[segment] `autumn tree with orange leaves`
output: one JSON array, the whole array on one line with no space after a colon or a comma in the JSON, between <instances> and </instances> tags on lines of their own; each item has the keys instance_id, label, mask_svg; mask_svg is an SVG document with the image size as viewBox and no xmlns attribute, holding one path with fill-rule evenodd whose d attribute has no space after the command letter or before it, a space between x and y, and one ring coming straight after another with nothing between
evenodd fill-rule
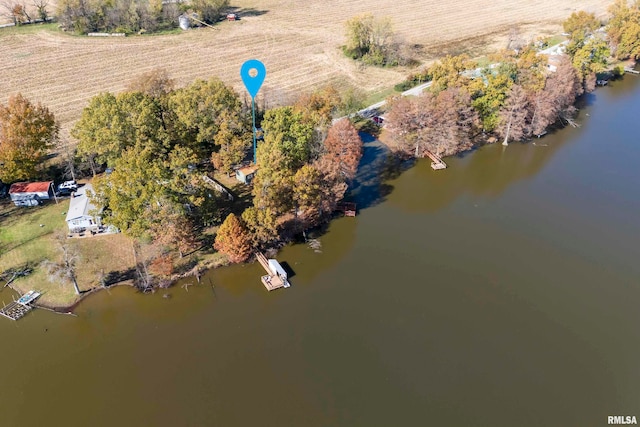
<instances>
[{"instance_id":1,"label":"autumn tree with orange leaves","mask_svg":"<svg viewBox=\"0 0 640 427\"><path fill-rule=\"evenodd\" d=\"M49 149L55 145L59 130L59 126L56 122L53 114L42 103L34 104L20 94L9 97L7 105L0 104L0 179L7 181L25 180L35 177L38 169Z\"/></svg>"},{"instance_id":2,"label":"autumn tree with orange leaves","mask_svg":"<svg viewBox=\"0 0 640 427\"><path fill-rule=\"evenodd\" d=\"M344 118L335 123L329 130L324 145L325 152L324 155L329 160L337 164L340 172L346 181L351 181L355 176L362 154L362 141L357 131L351 122L348 119Z\"/></svg>"},{"instance_id":3,"label":"autumn tree with orange leaves","mask_svg":"<svg viewBox=\"0 0 640 427\"><path fill-rule=\"evenodd\" d=\"M245 226L239 218L235 214L231 213L226 218L219 229L215 239L214 248L220 252L227 255L229 259L232 263L239 263L248 259L252 251L252 239Z\"/></svg>"}]
</instances>

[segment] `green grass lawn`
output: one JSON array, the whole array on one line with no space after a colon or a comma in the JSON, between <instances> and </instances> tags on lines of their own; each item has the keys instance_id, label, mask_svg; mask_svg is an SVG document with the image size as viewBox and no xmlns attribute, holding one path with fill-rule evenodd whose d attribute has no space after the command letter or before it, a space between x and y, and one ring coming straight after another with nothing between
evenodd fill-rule
<instances>
[{"instance_id":1,"label":"green grass lawn","mask_svg":"<svg viewBox=\"0 0 640 427\"><path fill-rule=\"evenodd\" d=\"M0 263L3 271L10 268L19 267L28 263L35 267L34 272L28 276L14 281L13 287L23 293L32 289L42 292L41 300L43 304L53 306L64 301L63 305L70 305L77 300L72 288L67 289L57 284L53 284L46 279L45 274L39 266L46 259L57 261L60 257L54 238L54 233L60 230L66 232L67 228L65 220L65 215L69 205L69 200L61 200L58 205L53 201L37 207L16 207L5 199L0 205Z\"/></svg>"},{"instance_id":2,"label":"green grass lawn","mask_svg":"<svg viewBox=\"0 0 640 427\"><path fill-rule=\"evenodd\" d=\"M33 289L43 294L36 303L51 308L59 308L70 307L81 298L74 293L73 285L50 281L47 274L41 266L44 259L59 263L62 259L62 253L56 235L62 233L66 236L68 230L65 218L69 203L67 198L56 204L54 200L37 207L16 207L8 200L0 201L0 272L28 264L33 267L33 272L28 276L19 278L12 283L12 287L21 294ZM79 256L75 271L81 293L100 287L102 279L109 276L122 278L135 267L132 239L120 233L65 240L67 244L76 250ZM175 257L175 273L183 273L198 265L202 270L228 264L228 258L213 249L213 239L218 227L210 227L200 231L200 248L182 258ZM151 244L142 244L142 258L149 260L164 252L164 248ZM250 188L236 182L239 188L231 187L241 199ZM237 200L231 207L240 208L239 204L245 200ZM4 285L4 281L0 281L0 286ZM233 184L231 178L228 183Z\"/></svg>"},{"instance_id":3,"label":"green grass lawn","mask_svg":"<svg viewBox=\"0 0 640 427\"><path fill-rule=\"evenodd\" d=\"M4 35L27 34L32 34L41 31L45 30L50 31L58 31L58 23L43 23L41 24L32 24L0 28L0 38Z\"/></svg>"},{"instance_id":4,"label":"green grass lawn","mask_svg":"<svg viewBox=\"0 0 640 427\"><path fill-rule=\"evenodd\" d=\"M393 87L390 87L379 91L371 92L367 97L364 102L365 107L376 103L384 100L391 95L397 94L401 93L396 91Z\"/></svg>"},{"instance_id":5,"label":"green grass lawn","mask_svg":"<svg viewBox=\"0 0 640 427\"><path fill-rule=\"evenodd\" d=\"M56 204L54 200L37 207L16 207L5 199L0 205L0 271L22 266L28 263L34 267L34 271L27 277L20 278L13 282L12 287L22 293L33 289L43 293L37 303L50 307L67 307L73 305L79 298L70 284L62 284L50 281L40 264L45 260L60 262L62 255L59 244L55 238L58 233L66 234L68 230L65 218L69 203L67 198ZM122 234L116 234L80 239L68 240L69 245L77 249L79 256L76 271L77 280L81 291L88 291L100 285L100 275L115 271L123 271L134 266L134 261L131 240Z\"/></svg>"},{"instance_id":6,"label":"green grass lawn","mask_svg":"<svg viewBox=\"0 0 640 427\"><path fill-rule=\"evenodd\" d=\"M554 35L544 39L544 43L546 43L546 46L549 47L554 46L563 42L568 39L567 38L567 37L560 35Z\"/></svg>"}]
</instances>

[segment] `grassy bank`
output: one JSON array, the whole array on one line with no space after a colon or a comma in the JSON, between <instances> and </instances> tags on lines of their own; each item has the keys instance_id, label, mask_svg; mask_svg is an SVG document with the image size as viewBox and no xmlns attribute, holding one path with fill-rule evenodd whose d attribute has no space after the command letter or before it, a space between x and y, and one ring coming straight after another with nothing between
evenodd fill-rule
<instances>
[{"instance_id":1,"label":"grassy bank","mask_svg":"<svg viewBox=\"0 0 640 427\"><path fill-rule=\"evenodd\" d=\"M51 308L62 308L71 307L83 297L75 294L72 285L50 281L41 265L46 259L57 263L62 260L62 252L56 236L60 234L66 235L68 229L65 218L69 205L69 199L61 199L57 205L53 200L38 207L15 207L8 199L0 201L0 272L28 265L34 269L27 277L21 277L12 282L11 287L21 294L33 289L42 293L37 304ZM134 284L132 279L135 275L135 259L132 239L123 234L111 234L82 238L67 239L66 243L80 255L75 272L80 291L84 294L92 290L101 288L104 284ZM186 275L227 264L228 261L225 256L214 251L211 246L217 228L213 227L200 231L200 247L193 252L181 258L174 253L168 253L173 260L174 272L171 277L162 277L156 273L156 278L173 280ZM141 244L141 257L148 261L166 252L166 248L148 244ZM5 284L6 280L0 282L0 286Z\"/></svg>"}]
</instances>

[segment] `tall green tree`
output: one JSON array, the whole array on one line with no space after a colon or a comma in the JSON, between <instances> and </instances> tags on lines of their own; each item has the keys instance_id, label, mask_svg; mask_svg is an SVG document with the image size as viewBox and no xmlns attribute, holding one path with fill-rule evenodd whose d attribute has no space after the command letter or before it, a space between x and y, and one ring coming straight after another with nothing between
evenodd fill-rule
<instances>
[{"instance_id":1,"label":"tall green tree","mask_svg":"<svg viewBox=\"0 0 640 427\"><path fill-rule=\"evenodd\" d=\"M630 6L626 0L616 0L616 2L610 6L609 10L611 17L607 25L607 32L612 50L615 57L622 60L627 58L640 59L640 1L636 1Z\"/></svg>"},{"instance_id":2,"label":"tall green tree","mask_svg":"<svg viewBox=\"0 0 640 427\"><path fill-rule=\"evenodd\" d=\"M368 64L380 66L389 65L398 65L390 62L393 52L398 50L398 45L395 41L393 27L391 20L386 17L380 18L376 18L371 14L364 14L350 19L346 23L346 28L347 44L345 47L345 53L350 57L354 59L359 59Z\"/></svg>"},{"instance_id":3,"label":"tall green tree","mask_svg":"<svg viewBox=\"0 0 640 427\"><path fill-rule=\"evenodd\" d=\"M261 209L252 206L244 210L241 217L250 233L252 238L254 248L260 248L278 239L277 214L272 210L268 208Z\"/></svg>"},{"instance_id":4,"label":"tall green tree","mask_svg":"<svg viewBox=\"0 0 640 427\"><path fill-rule=\"evenodd\" d=\"M72 136L78 140L78 155L85 160L93 160L98 164L106 164L111 167L120 156L123 150L135 144L149 145L159 150L167 144L168 136L164 129L159 105L149 96L139 92L128 92L115 95L108 93L102 93L92 98L89 104L83 111L80 119L74 126L71 132Z\"/></svg>"},{"instance_id":5,"label":"tall green tree","mask_svg":"<svg viewBox=\"0 0 640 427\"><path fill-rule=\"evenodd\" d=\"M115 167L111 174L95 178L94 183L95 194L94 201L96 205L107 207L103 213L103 219L105 223L112 224L130 236L139 237L147 233L155 222L161 219L159 213L163 211L163 206L175 203L168 195L166 183L170 178L168 170L162 167L161 163L157 161L156 153L150 147L135 146L126 149L114 163ZM164 210L174 212L179 210L176 206Z\"/></svg>"},{"instance_id":6,"label":"tall green tree","mask_svg":"<svg viewBox=\"0 0 640 427\"><path fill-rule=\"evenodd\" d=\"M49 149L55 145L59 130L59 126L56 121L54 115L42 103L34 104L20 94L10 96L7 105L0 104L0 179L7 182L30 179L35 177L38 169Z\"/></svg>"},{"instance_id":7,"label":"tall green tree","mask_svg":"<svg viewBox=\"0 0 640 427\"><path fill-rule=\"evenodd\" d=\"M262 125L265 134L264 142L260 145L273 146L273 149L279 151L282 156L280 164L274 166L292 171L296 170L309 161L310 157L310 146L312 141L314 128L312 123L305 118L303 113L296 111L291 107L281 107L274 109L268 110L265 114ZM271 167L271 164L264 165L258 157L258 164L262 167Z\"/></svg>"},{"instance_id":8,"label":"tall green tree","mask_svg":"<svg viewBox=\"0 0 640 427\"><path fill-rule=\"evenodd\" d=\"M217 78L213 78L208 81L198 80L186 87L171 93L169 101L169 107L176 117L175 128L178 140L193 147L196 152L203 157L209 158L218 144L216 138L223 122L227 122L230 129L243 128L251 128L243 111L241 103L236 93Z\"/></svg>"},{"instance_id":9,"label":"tall green tree","mask_svg":"<svg viewBox=\"0 0 640 427\"><path fill-rule=\"evenodd\" d=\"M448 55L444 58L434 64L426 71L432 78L432 91L436 92L444 90L448 88L466 88L470 83L469 77L462 72L476 68L477 64L466 55L462 54L463 55L453 56Z\"/></svg>"},{"instance_id":10,"label":"tall green tree","mask_svg":"<svg viewBox=\"0 0 640 427\"><path fill-rule=\"evenodd\" d=\"M583 46L587 39L600 27L600 23L595 16L595 14L582 11L573 12L569 18L563 22L563 27L566 33L569 33L570 41L569 45L567 47L567 51L572 55Z\"/></svg>"},{"instance_id":11,"label":"tall green tree","mask_svg":"<svg viewBox=\"0 0 640 427\"><path fill-rule=\"evenodd\" d=\"M241 163L244 159L251 145L251 135L246 128L237 127L234 129L231 127L233 123L227 121L223 121L216 136L217 151L214 151L211 156L211 161L215 168L223 172L228 173L233 170L233 166Z\"/></svg>"},{"instance_id":12,"label":"tall green tree","mask_svg":"<svg viewBox=\"0 0 640 427\"><path fill-rule=\"evenodd\" d=\"M307 120L302 112L296 111L291 107L282 107L267 111L261 125L265 133L264 141L260 143L257 150L258 169L253 185L254 205L260 209L269 208L279 214L283 213L293 208L293 177L296 171L311 160L311 146L313 141L314 125Z\"/></svg>"},{"instance_id":13,"label":"tall green tree","mask_svg":"<svg viewBox=\"0 0 640 427\"><path fill-rule=\"evenodd\" d=\"M505 73L500 73L496 74L490 73L486 76L486 84L483 79L477 79L477 83L484 83L480 85L480 90L473 94L473 107L477 110L480 117L485 131L493 131L499 123L499 114L500 110L503 106L510 88L513 83L511 76Z\"/></svg>"},{"instance_id":14,"label":"tall green tree","mask_svg":"<svg viewBox=\"0 0 640 427\"><path fill-rule=\"evenodd\" d=\"M605 70L607 66L610 53L609 47L607 41L602 37L592 36L578 49L574 53L572 59L572 63L580 79L584 81L588 77Z\"/></svg>"}]
</instances>

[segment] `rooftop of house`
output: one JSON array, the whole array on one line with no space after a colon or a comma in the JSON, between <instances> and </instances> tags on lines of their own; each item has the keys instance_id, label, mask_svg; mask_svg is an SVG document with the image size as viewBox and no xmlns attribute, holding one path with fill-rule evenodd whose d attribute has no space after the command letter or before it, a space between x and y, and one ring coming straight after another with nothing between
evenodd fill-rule
<instances>
[{"instance_id":1,"label":"rooftop of house","mask_svg":"<svg viewBox=\"0 0 640 427\"><path fill-rule=\"evenodd\" d=\"M249 165L251 166L246 166L238 169L237 171L242 173L242 174L246 176L251 174L257 171L258 170L258 166L256 165Z\"/></svg>"},{"instance_id":2,"label":"rooftop of house","mask_svg":"<svg viewBox=\"0 0 640 427\"><path fill-rule=\"evenodd\" d=\"M46 182L20 182L12 184L9 191L10 194L26 193L47 192L53 181L48 181Z\"/></svg>"},{"instance_id":3,"label":"rooftop of house","mask_svg":"<svg viewBox=\"0 0 640 427\"><path fill-rule=\"evenodd\" d=\"M93 190L93 189L90 183L88 183L78 189L72 196L70 200L69 210L66 217L66 221L72 220L84 216L90 215L89 212L96 209L96 206L91 203L89 198L87 195L87 190Z\"/></svg>"}]
</instances>

